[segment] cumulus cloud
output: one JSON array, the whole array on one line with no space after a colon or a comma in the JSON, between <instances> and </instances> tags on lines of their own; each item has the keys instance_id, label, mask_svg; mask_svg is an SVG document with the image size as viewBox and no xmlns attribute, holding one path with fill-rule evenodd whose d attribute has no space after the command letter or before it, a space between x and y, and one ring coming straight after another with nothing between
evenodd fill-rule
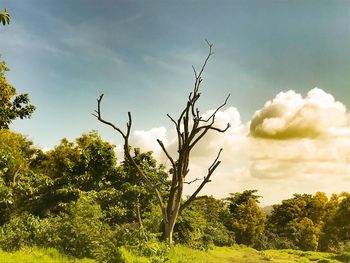
<instances>
[{"instance_id":1,"label":"cumulus cloud","mask_svg":"<svg viewBox=\"0 0 350 263\"><path fill-rule=\"evenodd\" d=\"M321 190L328 194L345 191L350 188L350 137L347 113L344 105L334 100L333 96L317 88L310 91L305 98L293 91L281 92L272 100L267 102L263 108L255 113L251 121L247 123L242 123L238 109L231 107L217 113L215 128L225 128L228 122L232 126L224 133L210 131L198 144L194 149L191 156L190 170L187 181L205 176L208 168L215 158L220 148L224 148L220 158L222 162L213 175L212 181L205 186L201 193L223 198L234 192L241 192L247 189L257 189L262 197L261 204L273 204L287 198L291 198L294 193L314 193ZM177 152L176 134L174 130L161 127L145 131L135 131L132 140L132 145L140 148L144 151L152 151L159 162L169 166L167 159L155 139L161 139L171 154L176 158ZM191 194L201 182L185 185L185 195ZM206 111L203 116L210 116L214 111Z\"/></svg>"},{"instance_id":2,"label":"cumulus cloud","mask_svg":"<svg viewBox=\"0 0 350 263\"><path fill-rule=\"evenodd\" d=\"M271 101L266 102L263 108L255 112L251 121L250 130L250 134L255 137L278 139L301 138L313 138L346 135L350 134L348 126L349 122L345 106L341 103L335 100L332 95L318 88L314 88L308 92L307 96L304 98L299 94L292 90L280 93Z\"/></svg>"}]
</instances>

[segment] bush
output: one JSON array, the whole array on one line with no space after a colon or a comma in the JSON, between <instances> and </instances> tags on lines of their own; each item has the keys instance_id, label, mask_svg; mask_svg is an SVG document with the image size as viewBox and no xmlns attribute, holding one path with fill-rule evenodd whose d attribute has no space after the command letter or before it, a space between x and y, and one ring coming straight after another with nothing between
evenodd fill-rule
<instances>
[{"instance_id":1,"label":"bush","mask_svg":"<svg viewBox=\"0 0 350 263\"><path fill-rule=\"evenodd\" d=\"M11 218L9 222L3 225L0 229L0 248L6 251L13 251L18 250L24 247L33 245L35 233L40 224L38 218L30 214L26 213L22 213Z\"/></svg>"},{"instance_id":2,"label":"bush","mask_svg":"<svg viewBox=\"0 0 350 263\"><path fill-rule=\"evenodd\" d=\"M111 262L116 255L117 254L115 245L114 234L108 226L102 222L102 211L93 198L88 195L81 195L81 197L75 202L70 203L66 212L59 215L59 216L42 220L39 227L36 232L36 243L41 246L57 248L61 252L78 258L82 258L86 257L93 258L106 262Z\"/></svg>"},{"instance_id":3,"label":"bush","mask_svg":"<svg viewBox=\"0 0 350 263\"><path fill-rule=\"evenodd\" d=\"M158 234L151 233L151 232L144 228L140 228L135 224L127 224L120 226L116 229L117 243L122 249L118 249L118 254L120 251L124 251L122 254L126 257L133 255L137 257L146 258L149 260L146 262L166 262L168 259L169 246L165 243L159 241L159 237ZM131 260L126 262L135 262ZM129 252L125 252L125 250Z\"/></svg>"}]
</instances>

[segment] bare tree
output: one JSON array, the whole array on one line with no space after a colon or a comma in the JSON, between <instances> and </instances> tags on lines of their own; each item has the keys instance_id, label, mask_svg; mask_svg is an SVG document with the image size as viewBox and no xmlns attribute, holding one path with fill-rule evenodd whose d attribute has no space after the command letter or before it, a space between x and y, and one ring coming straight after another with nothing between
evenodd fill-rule
<instances>
[{"instance_id":1,"label":"bare tree","mask_svg":"<svg viewBox=\"0 0 350 263\"><path fill-rule=\"evenodd\" d=\"M193 67L195 81L193 90L189 95L186 105L177 120L167 114L168 117L174 125L177 133L177 154L176 158L172 157L161 140L156 140L171 163L171 167L169 174L171 180L169 192L167 198L162 197L160 190L157 186L137 164L131 156L129 141L132 123L131 113L128 111L128 121L126 127L126 131L124 131L118 126L102 118L101 109L101 104L103 97L103 93L97 100L97 109L93 115L101 122L111 127L123 137L124 141L124 148L126 160L135 168L142 180L154 191L160 206L162 213L164 225L164 235L168 243L172 245L172 238L174 226L178 216L196 197L205 185L209 182L212 175L221 162L219 159L222 149L219 150L216 157L208 169L197 189L189 197L186 201L182 202L183 191L185 183L190 183L197 181L198 179L186 182L185 179L189 172L190 154L199 141L211 130L222 133L230 127L229 123L225 128L221 129L214 126L216 115L218 111L226 105L229 95L225 100L209 117L205 118L201 116L196 104L201 95L200 90L203 72L212 53L212 44L206 41L209 47L209 52L199 72Z\"/></svg>"}]
</instances>

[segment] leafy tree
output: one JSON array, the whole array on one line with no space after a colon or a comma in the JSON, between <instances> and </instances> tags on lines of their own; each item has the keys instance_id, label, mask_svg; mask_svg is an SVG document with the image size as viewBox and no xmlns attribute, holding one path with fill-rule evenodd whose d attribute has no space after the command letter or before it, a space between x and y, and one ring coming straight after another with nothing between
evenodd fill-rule
<instances>
[{"instance_id":1,"label":"leafy tree","mask_svg":"<svg viewBox=\"0 0 350 263\"><path fill-rule=\"evenodd\" d=\"M99 191L109 186L112 182L116 180L116 159L114 150L114 146L107 142L102 141L102 140L95 131L84 135L70 143L67 139L63 139L60 144L52 150L41 155L35 163L33 169L38 173L46 174L52 181L42 194L41 199L42 201L40 209L41 213L44 214L50 211L58 213L64 204L77 200L81 192Z\"/></svg>"},{"instance_id":2,"label":"leafy tree","mask_svg":"<svg viewBox=\"0 0 350 263\"><path fill-rule=\"evenodd\" d=\"M5 72L9 70L6 66L5 62L2 60L0 60L0 129L8 129L12 121L18 118L22 119L25 118L30 118L32 113L35 111L35 106L30 104L30 102L28 94L21 94L17 95L16 90L7 80L5 76Z\"/></svg>"},{"instance_id":3,"label":"leafy tree","mask_svg":"<svg viewBox=\"0 0 350 263\"><path fill-rule=\"evenodd\" d=\"M337 229L337 225L335 221L334 222L335 215L339 207L340 200L340 196L336 194L333 194L327 204L326 209L326 216L324 224L322 230L320 238L320 250L325 251L336 252L339 246L340 241L338 237Z\"/></svg>"},{"instance_id":4,"label":"leafy tree","mask_svg":"<svg viewBox=\"0 0 350 263\"><path fill-rule=\"evenodd\" d=\"M327 211L328 215L327 219L322 230L321 240L320 242L322 250L333 252L339 252L341 246L346 243L350 241L350 194L345 192L339 195L332 195L331 199L329 202Z\"/></svg>"},{"instance_id":5,"label":"leafy tree","mask_svg":"<svg viewBox=\"0 0 350 263\"><path fill-rule=\"evenodd\" d=\"M21 135L7 130L0 130L0 210L0 224L5 222L11 213L19 209L23 209L23 206L30 201L30 198L33 197L37 186L31 183L37 179L35 179L36 175L32 173L30 166L38 151L32 144L33 143ZM22 194L26 192L25 196Z\"/></svg>"},{"instance_id":6,"label":"leafy tree","mask_svg":"<svg viewBox=\"0 0 350 263\"><path fill-rule=\"evenodd\" d=\"M175 226L175 238L178 242L183 243L196 248L206 249L213 244L218 246L231 245L234 243L234 235L225 227L224 223L229 216L229 212L224 202L211 196L198 196L180 216Z\"/></svg>"},{"instance_id":7,"label":"leafy tree","mask_svg":"<svg viewBox=\"0 0 350 263\"><path fill-rule=\"evenodd\" d=\"M296 230L295 237L297 246L302 250L307 251L313 251L317 250L319 237L320 230L318 226L314 224L312 220L306 217L300 221L293 224L295 226Z\"/></svg>"},{"instance_id":8,"label":"leafy tree","mask_svg":"<svg viewBox=\"0 0 350 263\"><path fill-rule=\"evenodd\" d=\"M125 160L122 165L124 172L124 177L117 179L121 186L117 188L121 193L121 199L129 217L128 218L129 222L137 221L141 228L143 224L142 222L143 214L149 212L154 202L156 202L156 198L147 184L139 180L137 170L127 162ZM159 189L162 196L165 197L167 191L169 187L169 183L167 174L163 165L158 165L151 152L141 153L139 149L135 148L133 159L138 166L141 167L150 179Z\"/></svg>"},{"instance_id":9,"label":"leafy tree","mask_svg":"<svg viewBox=\"0 0 350 263\"><path fill-rule=\"evenodd\" d=\"M114 177L106 187L102 189L97 193L97 197L106 216L106 218L111 225L115 224L136 223L141 227L143 226L143 220L154 212L154 204L156 203L156 199L147 185L142 181L138 180L138 175L134 168L124 161L120 165L116 167L116 172ZM142 153L139 149L134 149L134 154L133 158L138 165L142 166L149 176L159 187L161 189L162 195L165 195L168 184L168 179L166 174L162 165L158 165L151 152ZM157 227L157 231L159 231L159 224Z\"/></svg>"},{"instance_id":10,"label":"leafy tree","mask_svg":"<svg viewBox=\"0 0 350 263\"><path fill-rule=\"evenodd\" d=\"M230 213L234 215L242 204L244 204L243 205L248 203L249 199L252 199L258 203L260 202L258 200L261 196L256 195L257 191L258 190L245 190L245 191L241 193L237 192L235 193L231 193L229 197L225 199L227 202Z\"/></svg>"},{"instance_id":11,"label":"leafy tree","mask_svg":"<svg viewBox=\"0 0 350 263\"><path fill-rule=\"evenodd\" d=\"M274 205L274 208L268 220L268 225L270 237L277 248L298 248L304 250L317 250L319 241L324 222L327 218L327 212L328 198L323 192L318 192L314 195L304 194L295 194L293 198L282 201L282 204L278 205ZM282 239L287 239L292 243L284 242L278 243Z\"/></svg>"},{"instance_id":12,"label":"leafy tree","mask_svg":"<svg viewBox=\"0 0 350 263\"><path fill-rule=\"evenodd\" d=\"M230 217L226 224L229 230L234 232L236 242L240 244L244 244L255 247L260 248L263 246L264 240L264 234L265 228L266 216L262 209L258 205L258 199L260 196L256 195L257 190L247 190L242 193L238 193L230 194L230 197L226 199L230 213Z\"/></svg>"},{"instance_id":13,"label":"leafy tree","mask_svg":"<svg viewBox=\"0 0 350 263\"><path fill-rule=\"evenodd\" d=\"M209 182L212 175L221 162L219 160L222 149L220 149L212 164L204 176L200 185L186 201L182 203L185 180L189 172L190 154L199 141L210 131L224 132L230 127L230 123L224 128L219 128L214 125L217 112L227 104L228 96L224 103L220 106L207 118L200 115L197 103L201 95L200 90L202 80L202 74L209 59L212 54L212 44L208 43L209 47L209 53L202 67L198 73L194 68L195 80L194 89L190 94L184 108L181 112L177 121L168 114L169 119L173 122L177 133L177 138L178 148L176 157L171 156L162 141L158 139L157 141L163 151L171 163L171 168L169 171L169 178L171 178L170 188L166 199L162 195L161 190L135 161L130 153L129 137L131 132L132 121L131 112L128 113L127 131L124 131L112 123L102 118L101 105L103 94L97 99L97 108L95 116L99 121L113 128L124 140L124 154L129 165L134 167L140 179L144 181L152 190L158 201L162 213L164 224L164 235L169 244L172 244L174 226L179 215L196 197L205 185Z\"/></svg>"}]
</instances>

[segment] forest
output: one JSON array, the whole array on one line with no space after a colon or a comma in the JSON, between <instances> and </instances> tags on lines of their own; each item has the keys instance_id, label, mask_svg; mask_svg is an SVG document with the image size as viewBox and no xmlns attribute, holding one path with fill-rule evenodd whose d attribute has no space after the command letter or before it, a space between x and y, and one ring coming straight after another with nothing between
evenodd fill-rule
<instances>
[{"instance_id":1,"label":"forest","mask_svg":"<svg viewBox=\"0 0 350 263\"><path fill-rule=\"evenodd\" d=\"M139 180L136 171L125 162L118 162L113 145L102 140L96 131L84 134L73 142L63 139L60 144L50 151L44 152L22 135L3 128L0 132L0 171L1 175L0 198L0 248L5 251L13 251L32 246L56 249L64 254L79 258L94 258L102 262L118 262L121 248L130 250L143 256L159 256L166 252L168 246L162 242L162 216L154 196L146 184ZM217 199L211 196L198 196L178 218L174 230L174 241L187 247L203 250L209 250L215 246L231 246L235 244L242 244L259 250L274 249L294 249L306 251L322 251L340 253L349 250L350 222L350 193L334 194L329 198L322 192L311 194L296 194L291 198L269 208L260 208L259 203L259 196L256 190L246 190L239 193L233 193L225 199ZM159 186L165 199L168 194L169 183L164 166L158 165L151 152L142 153L139 149L134 149L133 158Z\"/></svg>"}]
</instances>

